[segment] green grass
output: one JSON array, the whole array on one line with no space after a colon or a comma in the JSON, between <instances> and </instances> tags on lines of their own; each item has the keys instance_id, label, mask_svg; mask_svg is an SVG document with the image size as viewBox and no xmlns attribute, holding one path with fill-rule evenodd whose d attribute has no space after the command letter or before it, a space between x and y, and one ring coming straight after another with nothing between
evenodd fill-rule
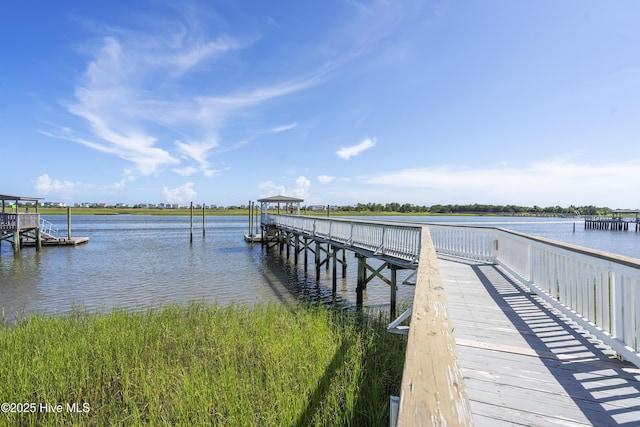
<instances>
[{"instance_id":1,"label":"green grass","mask_svg":"<svg viewBox=\"0 0 640 427\"><path fill-rule=\"evenodd\" d=\"M181 425L278 426L389 425L389 395L399 392L405 348L403 337L387 333L385 315L361 318L328 308L303 306L292 309L281 305L270 304L254 307L237 306L225 307L192 304L187 306L172 306L140 312L116 311L98 314L89 314L79 311L67 317L33 315L14 324L0 326L0 402L35 404L35 413L0 413L0 425ZM62 413L51 413L40 409L43 403L62 406ZM88 413L67 413L67 404L74 404Z\"/></svg>"}]
</instances>

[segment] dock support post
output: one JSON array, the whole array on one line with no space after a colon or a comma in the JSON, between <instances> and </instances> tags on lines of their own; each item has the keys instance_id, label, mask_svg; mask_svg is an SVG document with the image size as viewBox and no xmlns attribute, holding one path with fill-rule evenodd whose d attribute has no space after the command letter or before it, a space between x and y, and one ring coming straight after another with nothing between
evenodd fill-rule
<instances>
[{"instance_id":1,"label":"dock support post","mask_svg":"<svg viewBox=\"0 0 640 427\"><path fill-rule=\"evenodd\" d=\"M289 260L290 258L290 248L292 244L292 235L291 233L287 233L285 234L286 252L286 259Z\"/></svg>"},{"instance_id":2,"label":"dock support post","mask_svg":"<svg viewBox=\"0 0 640 427\"><path fill-rule=\"evenodd\" d=\"M206 218L205 205L203 202L202 214L203 218L202 219L202 226L203 238L205 238L206 230Z\"/></svg>"},{"instance_id":3,"label":"dock support post","mask_svg":"<svg viewBox=\"0 0 640 427\"><path fill-rule=\"evenodd\" d=\"M248 233L251 238L253 236L253 232L252 228L253 224L253 206L252 201L249 201L248 216L249 224Z\"/></svg>"},{"instance_id":4,"label":"dock support post","mask_svg":"<svg viewBox=\"0 0 640 427\"><path fill-rule=\"evenodd\" d=\"M325 259L326 264L325 268L327 272L328 273L330 266L331 250L331 246L328 242L327 244L326 255L326 261Z\"/></svg>"},{"instance_id":5,"label":"dock support post","mask_svg":"<svg viewBox=\"0 0 640 427\"><path fill-rule=\"evenodd\" d=\"M36 234L36 251L38 251L40 250L42 246L42 242L41 233L40 227L38 227L35 232Z\"/></svg>"},{"instance_id":6,"label":"dock support post","mask_svg":"<svg viewBox=\"0 0 640 427\"><path fill-rule=\"evenodd\" d=\"M295 241L294 258L294 265L298 265L299 254L299 250L300 238L299 234L297 234L296 233L294 243Z\"/></svg>"},{"instance_id":7,"label":"dock support post","mask_svg":"<svg viewBox=\"0 0 640 427\"><path fill-rule=\"evenodd\" d=\"M190 243L193 243L193 202L191 202L190 205Z\"/></svg>"},{"instance_id":8,"label":"dock support post","mask_svg":"<svg viewBox=\"0 0 640 427\"><path fill-rule=\"evenodd\" d=\"M15 231L14 233L13 244L14 253L18 253L20 252L21 242L21 235L19 231Z\"/></svg>"},{"instance_id":9,"label":"dock support post","mask_svg":"<svg viewBox=\"0 0 640 427\"><path fill-rule=\"evenodd\" d=\"M303 238L304 244L304 272L306 273L308 270L308 238L306 237Z\"/></svg>"},{"instance_id":10,"label":"dock support post","mask_svg":"<svg viewBox=\"0 0 640 427\"><path fill-rule=\"evenodd\" d=\"M343 247L342 254L342 278L346 278L347 268L346 249L345 250Z\"/></svg>"},{"instance_id":11,"label":"dock support post","mask_svg":"<svg viewBox=\"0 0 640 427\"><path fill-rule=\"evenodd\" d=\"M315 249L315 265L316 281L320 281L320 269L321 263L320 259L321 253L320 242L316 240Z\"/></svg>"},{"instance_id":12,"label":"dock support post","mask_svg":"<svg viewBox=\"0 0 640 427\"><path fill-rule=\"evenodd\" d=\"M396 303L397 281L397 269L395 266L391 266L391 273L390 296L390 321L393 321L396 317Z\"/></svg>"},{"instance_id":13,"label":"dock support post","mask_svg":"<svg viewBox=\"0 0 640 427\"><path fill-rule=\"evenodd\" d=\"M332 245L332 252L331 250L333 260L332 273L332 293L334 298L337 292L337 252L339 249L335 246Z\"/></svg>"},{"instance_id":14,"label":"dock support post","mask_svg":"<svg viewBox=\"0 0 640 427\"><path fill-rule=\"evenodd\" d=\"M70 211L71 209L68 205L67 210L67 239L70 240L71 240L71 218Z\"/></svg>"},{"instance_id":15,"label":"dock support post","mask_svg":"<svg viewBox=\"0 0 640 427\"><path fill-rule=\"evenodd\" d=\"M356 253L356 257L358 261L357 274L356 300L356 305L357 309L361 309L363 304L363 292L366 286L366 257Z\"/></svg>"}]
</instances>

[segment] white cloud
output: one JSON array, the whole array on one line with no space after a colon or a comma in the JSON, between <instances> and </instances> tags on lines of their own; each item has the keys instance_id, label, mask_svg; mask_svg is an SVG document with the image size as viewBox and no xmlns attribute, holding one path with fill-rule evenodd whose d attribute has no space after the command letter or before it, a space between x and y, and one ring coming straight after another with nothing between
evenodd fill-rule
<instances>
[{"instance_id":1,"label":"white cloud","mask_svg":"<svg viewBox=\"0 0 640 427\"><path fill-rule=\"evenodd\" d=\"M634 182L640 169L640 160L603 164L580 164L562 160L551 160L518 167L507 167L479 169L462 169L449 166L399 170L364 179L367 184L392 186L398 189L393 191L407 190L408 194L421 194L429 199L423 203L465 203L469 202L492 203L536 204L541 205L598 204L613 207L638 207L624 205L631 203L637 205L640 200L629 197L628 187L624 185L612 185L612 183L627 183Z\"/></svg>"},{"instance_id":2,"label":"white cloud","mask_svg":"<svg viewBox=\"0 0 640 427\"><path fill-rule=\"evenodd\" d=\"M293 129L298 126L297 125L297 121L289 124L280 126L274 127L270 129L269 130L270 133L277 133L282 132Z\"/></svg>"},{"instance_id":3,"label":"white cloud","mask_svg":"<svg viewBox=\"0 0 640 427\"><path fill-rule=\"evenodd\" d=\"M107 186L106 188L112 190L116 191L120 191L126 188L127 183L132 182L136 180L136 176L128 176L124 178L117 182Z\"/></svg>"},{"instance_id":4,"label":"white cloud","mask_svg":"<svg viewBox=\"0 0 640 427\"><path fill-rule=\"evenodd\" d=\"M199 169L193 166L186 166L188 167L172 169L174 170L173 171L179 175L184 176L190 176L198 172L200 170Z\"/></svg>"},{"instance_id":5,"label":"white cloud","mask_svg":"<svg viewBox=\"0 0 640 427\"><path fill-rule=\"evenodd\" d=\"M302 198L303 199L308 198L311 183L309 179L301 175L296 181L296 186L292 189L289 190L289 194L294 197Z\"/></svg>"},{"instance_id":6,"label":"white cloud","mask_svg":"<svg viewBox=\"0 0 640 427\"><path fill-rule=\"evenodd\" d=\"M77 193L82 186L82 184L78 182L66 181L61 181L56 179L52 179L48 174L44 174L36 178L34 188L38 195L49 195L54 197L58 197L63 199L67 199Z\"/></svg>"},{"instance_id":7,"label":"white cloud","mask_svg":"<svg viewBox=\"0 0 640 427\"><path fill-rule=\"evenodd\" d=\"M356 145L345 147L341 147L341 149L336 152L338 156L346 160L354 156L358 155L362 152L375 146L376 142L376 138L367 138L360 143Z\"/></svg>"},{"instance_id":8,"label":"white cloud","mask_svg":"<svg viewBox=\"0 0 640 427\"><path fill-rule=\"evenodd\" d=\"M196 199L197 193L194 189L194 182L188 182L179 187L171 189L167 187L163 187L163 194L167 203L183 203L192 201Z\"/></svg>"},{"instance_id":9,"label":"white cloud","mask_svg":"<svg viewBox=\"0 0 640 427\"><path fill-rule=\"evenodd\" d=\"M175 144L179 153L189 157L201 164L207 164L206 156L209 151L214 148L218 145L216 140L208 140L210 141L196 142L186 143L179 141L175 141Z\"/></svg>"},{"instance_id":10,"label":"white cloud","mask_svg":"<svg viewBox=\"0 0 640 427\"><path fill-rule=\"evenodd\" d=\"M335 180L335 177L331 176L321 175L322 176L318 176L318 181L321 183L329 183Z\"/></svg>"},{"instance_id":11,"label":"white cloud","mask_svg":"<svg viewBox=\"0 0 640 427\"><path fill-rule=\"evenodd\" d=\"M257 187L264 192L260 194L260 198L273 196L278 195L285 195L286 191L284 185L275 184L273 181L269 180L268 181L260 182Z\"/></svg>"},{"instance_id":12,"label":"white cloud","mask_svg":"<svg viewBox=\"0 0 640 427\"><path fill-rule=\"evenodd\" d=\"M305 199L309 197L309 191L311 184L310 180L304 176L301 176L296 179L294 186L287 188L283 185L277 184L270 180L259 183L258 188L263 191L259 197L268 197L278 195L283 195Z\"/></svg>"}]
</instances>

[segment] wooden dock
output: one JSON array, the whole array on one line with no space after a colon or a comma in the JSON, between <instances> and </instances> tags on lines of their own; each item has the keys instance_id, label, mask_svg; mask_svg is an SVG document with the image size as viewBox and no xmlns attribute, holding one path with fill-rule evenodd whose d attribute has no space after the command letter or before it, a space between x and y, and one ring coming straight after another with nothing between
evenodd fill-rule
<instances>
[{"instance_id":1,"label":"wooden dock","mask_svg":"<svg viewBox=\"0 0 640 427\"><path fill-rule=\"evenodd\" d=\"M333 263L333 281L337 273L338 250L355 252L358 261L357 304L368 277L377 276L391 287L390 309L394 310L395 268L417 268L413 306L390 324L390 332L408 333L404 370L399 398L391 396L391 423L400 426L426 425L533 426L640 426L640 295L640 260L602 252L501 228L311 217L267 214L263 216L262 230L276 229L278 245L294 249L294 258L301 251L310 250L315 246L316 278L321 265ZM390 281L365 261L367 257L385 261L392 273ZM409 327L398 327L406 316L411 316Z\"/></svg>"},{"instance_id":2,"label":"wooden dock","mask_svg":"<svg viewBox=\"0 0 640 427\"><path fill-rule=\"evenodd\" d=\"M618 361L611 350L536 296L496 265L479 262L456 260L440 257L438 262L462 372L475 426L591 426L640 425L640 369L630 363Z\"/></svg>"},{"instance_id":3,"label":"wooden dock","mask_svg":"<svg viewBox=\"0 0 640 427\"><path fill-rule=\"evenodd\" d=\"M612 211L612 216L608 218L600 217L585 217L585 229L620 231L626 231L632 228L636 231L640 231L640 210L623 209L620 209Z\"/></svg>"},{"instance_id":4,"label":"wooden dock","mask_svg":"<svg viewBox=\"0 0 640 427\"><path fill-rule=\"evenodd\" d=\"M35 247L37 251L43 246L74 246L89 242L89 237L71 237L71 221L70 208L67 208L67 237L60 237L56 236L57 228L40 216L38 212L38 203L40 198L0 194L1 209L0 214L0 243L7 240L13 247L14 253L18 253L22 247ZM21 202L35 204L35 213L29 213L29 206L24 213L19 212Z\"/></svg>"},{"instance_id":5,"label":"wooden dock","mask_svg":"<svg viewBox=\"0 0 640 427\"><path fill-rule=\"evenodd\" d=\"M74 246L86 243L89 241L89 237L52 237L50 238L42 239L41 246ZM27 247L35 247L38 243L32 239L26 239L22 241L22 246Z\"/></svg>"}]
</instances>

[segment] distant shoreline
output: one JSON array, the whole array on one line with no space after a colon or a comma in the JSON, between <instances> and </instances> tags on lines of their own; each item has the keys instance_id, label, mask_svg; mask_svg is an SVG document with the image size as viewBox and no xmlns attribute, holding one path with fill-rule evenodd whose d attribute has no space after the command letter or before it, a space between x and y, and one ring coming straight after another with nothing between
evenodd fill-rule
<instances>
[{"instance_id":1,"label":"distant shoreline","mask_svg":"<svg viewBox=\"0 0 640 427\"><path fill-rule=\"evenodd\" d=\"M345 211L341 210L333 211L333 210L329 212L329 217L338 216L412 216L429 217L452 216L501 216L534 217L556 217L559 215L544 214L546 215L537 215L529 213L510 214L504 213L471 212L457 213L404 212L374 211ZM190 216L190 208L99 208L71 207L71 215L142 215L165 216ZM228 209L219 208L215 209L205 209L206 216L248 216L250 210L238 208ZM51 207L39 207L38 212L43 215L67 215L67 208ZM326 211L304 211L300 214L311 216L328 216ZM202 216L202 209L194 208L193 212L194 216Z\"/></svg>"}]
</instances>

